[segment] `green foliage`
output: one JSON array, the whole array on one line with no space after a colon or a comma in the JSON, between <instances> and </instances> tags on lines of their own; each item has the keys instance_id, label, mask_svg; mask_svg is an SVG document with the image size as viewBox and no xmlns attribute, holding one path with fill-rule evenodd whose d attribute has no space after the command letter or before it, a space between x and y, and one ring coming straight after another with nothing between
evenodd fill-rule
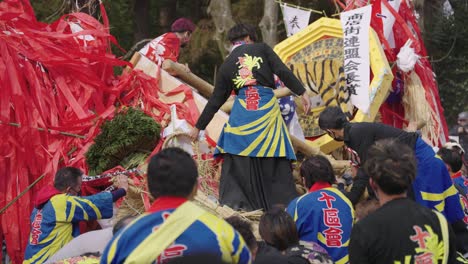
<instances>
[{"instance_id":1,"label":"green foliage","mask_svg":"<svg viewBox=\"0 0 468 264\"><path fill-rule=\"evenodd\" d=\"M134 41L133 36L134 26L133 11L133 1L129 0L105 0L103 2L110 21L110 33L115 36L120 46L127 50L133 45ZM118 55L122 55L122 52L118 48L114 47L112 48L113 53Z\"/></svg>"},{"instance_id":2,"label":"green foliage","mask_svg":"<svg viewBox=\"0 0 468 264\"><path fill-rule=\"evenodd\" d=\"M112 120L106 122L102 125L100 134L95 138L95 142L85 154L90 173L99 174L118 165L122 165L128 168L133 166L141 160L141 153L148 155L155 147L159 139L161 126L149 116L137 109L130 108L126 111L119 112Z\"/></svg>"},{"instance_id":3,"label":"green foliage","mask_svg":"<svg viewBox=\"0 0 468 264\"><path fill-rule=\"evenodd\" d=\"M468 44L468 27L467 29L468 19L466 13L468 9L464 4L457 6L457 1L451 1L456 14L449 16L443 16L435 18L424 18L427 19L437 19L437 23L433 24L433 28L427 30L424 36L428 52L431 56L433 68L435 72L445 116L449 124L455 124L458 113L464 111L468 111L468 49L466 48Z\"/></svg>"},{"instance_id":4,"label":"green foliage","mask_svg":"<svg viewBox=\"0 0 468 264\"><path fill-rule=\"evenodd\" d=\"M63 0L50 0L46 1L30 1L33 8L35 12L37 20L44 22L48 22L48 23L56 20L62 16L68 10L68 6L65 4Z\"/></svg>"}]
</instances>

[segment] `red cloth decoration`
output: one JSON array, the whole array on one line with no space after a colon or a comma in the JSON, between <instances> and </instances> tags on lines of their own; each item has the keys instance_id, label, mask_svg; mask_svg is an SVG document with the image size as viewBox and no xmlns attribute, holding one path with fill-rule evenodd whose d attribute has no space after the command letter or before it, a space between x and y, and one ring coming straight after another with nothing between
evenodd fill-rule
<instances>
[{"instance_id":1,"label":"red cloth decoration","mask_svg":"<svg viewBox=\"0 0 468 264\"><path fill-rule=\"evenodd\" d=\"M412 40L412 46L417 54L422 56L416 64L414 70L420 79L424 88L424 93L426 100L432 109L438 116L438 120L435 120L436 130L441 132L439 145L443 145L448 139L448 129L441 104L437 85L430 62L426 59L427 53L416 18L413 11L414 9L410 2L406 0L402 0L397 11L389 4L387 0L372 0L373 9L371 21L371 26L377 33L381 42L383 43L386 56L391 64L396 62L396 56L402 47L408 40ZM387 124L400 128L409 122L404 119L405 114L404 109L400 103L387 103L382 106L380 110L382 117L382 121ZM383 4L395 18L396 20L393 26L393 32L395 43L395 48L391 49L383 34L383 28L381 16L381 8Z\"/></svg>"},{"instance_id":2,"label":"red cloth decoration","mask_svg":"<svg viewBox=\"0 0 468 264\"><path fill-rule=\"evenodd\" d=\"M34 194L53 181L53 176L59 167L72 166L87 171L84 154L93 143L101 125L107 119L111 119L118 110L115 106L128 107L138 107L161 124L168 121L170 110L169 105L159 100L159 95L163 93L159 87L159 76L151 77L140 71L132 71L121 76L114 76L113 67L132 65L117 58L111 53L110 44L118 45L114 37L109 34L109 22L104 8L101 3L102 24L94 18L86 14L76 13L65 15L52 24L38 22L28 0L7 0L0 3L0 81L2 88L0 95L0 137L2 141L0 148L0 209L15 198L41 175L47 175L0 216L0 232L6 240L8 253L14 263L21 263L29 234L29 220L34 202ZM199 114L195 109L192 94L187 86L182 85L170 93L182 92L186 94L184 103L176 103L178 114L193 125ZM99 191L110 183L99 180L83 184L83 193L92 194ZM157 152L162 147L160 142L153 153ZM146 206L148 206L149 197L144 197Z\"/></svg>"},{"instance_id":3,"label":"red cloth decoration","mask_svg":"<svg viewBox=\"0 0 468 264\"><path fill-rule=\"evenodd\" d=\"M50 185L47 185L37 192L36 197L34 203L34 207L39 209L40 208L46 203L54 196L58 194L61 194L62 192L58 190L54 187Z\"/></svg>"}]
</instances>

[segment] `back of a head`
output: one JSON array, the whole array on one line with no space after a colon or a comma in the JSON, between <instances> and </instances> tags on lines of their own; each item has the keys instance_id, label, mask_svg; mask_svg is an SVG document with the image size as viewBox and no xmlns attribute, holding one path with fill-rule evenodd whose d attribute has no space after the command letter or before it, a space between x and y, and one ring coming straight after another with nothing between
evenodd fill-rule
<instances>
[{"instance_id":1,"label":"back of a head","mask_svg":"<svg viewBox=\"0 0 468 264\"><path fill-rule=\"evenodd\" d=\"M290 247L295 245L299 242L299 238L294 220L292 218L283 208L279 207L274 207L263 214L260 220L259 227L259 231L260 235L265 242L281 251L285 250Z\"/></svg>"},{"instance_id":2,"label":"back of a head","mask_svg":"<svg viewBox=\"0 0 468 264\"><path fill-rule=\"evenodd\" d=\"M468 120L468 112L466 111L459 113L458 118L458 120Z\"/></svg>"},{"instance_id":3,"label":"back of a head","mask_svg":"<svg viewBox=\"0 0 468 264\"><path fill-rule=\"evenodd\" d=\"M192 32L195 30L196 26L190 19L184 18L180 18L173 22L173 23L171 26L171 31L174 32L185 32L187 31Z\"/></svg>"},{"instance_id":4,"label":"back of a head","mask_svg":"<svg viewBox=\"0 0 468 264\"><path fill-rule=\"evenodd\" d=\"M59 169L55 175L54 180L54 186L57 190L62 191L66 190L69 187L74 187L79 184L79 179L83 174L83 173L80 169L73 167L66 167Z\"/></svg>"},{"instance_id":5,"label":"back of a head","mask_svg":"<svg viewBox=\"0 0 468 264\"><path fill-rule=\"evenodd\" d=\"M406 145L398 142L394 139L385 139L377 141L368 151L368 158L364 165L365 172L376 182L383 192L390 195L401 194L407 191L410 187L416 175L416 162L413 150Z\"/></svg>"},{"instance_id":6,"label":"back of a head","mask_svg":"<svg viewBox=\"0 0 468 264\"><path fill-rule=\"evenodd\" d=\"M233 26L228 32L227 37L231 43L232 42L238 41L243 39L247 36L249 36L252 41L256 42L257 40L256 28L253 25L240 23Z\"/></svg>"},{"instance_id":7,"label":"back of a head","mask_svg":"<svg viewBox=\"0 0 468 264\"><path fill-rule=\"evenodd\" d=\"M328 107L320 113L318 124L319 122L319 127L324 130L327 129L342 129L344 126L348 121L346 116L338 106L331 106L329 107Z\"/></svg>"},{"instance_id":8,"label":"back of a head","mask_svg":"<svg viewBox=\"0 0 468 264\"><path fill-rule=\"evenodd\" d=\"M185 151L179 148L168 148L161 151L152 157L148 166L148 171L147 175L148 181L148 187L151 194L155 199L161 196L173 196L186 198L190 196L197 181L198 175L197 167L192 157Z\"/></svg>"},{"instance_id":9,"label":"back of a head","mask_svg":"<svg viewBox=\"0 0 468 264\"><path fill-rule=\"evenodd\" d=\"M335 182L335 178L332 166L328 159L325 157L320 155L316 155L308 158L302 162L300 170L301 176L305 178L306 187L309 188L315 183L319 181L327 182L331 184Z\"/></svg>"},{"instance_id":10,"label":"back of a head","mask_svg":"<svg viewBox=\"0 0 468 264\"><path fill-rule=\"evenodd\" d=\"M438 154L444 162L446 164L450 167L451 172L453 173L457 172L462 169L463 163L461 151L462 150L454 147L451 149L444 147L437 152L437 156Z\"/></svg>"},{"instance_id":11,"label":"back of a head","mask_svg":"<svg viewBox=\"0 0 468 264\"><path fill-rule=\"evenodd\" d=\"M256 239L253 233L251 224L245 220L244 220L238 216L232 216L225 219L225 221L229 223L242 237L247 244L251 252L255 252L256 251L258 246L257 243Z\"/></svg>"}]
</instances>

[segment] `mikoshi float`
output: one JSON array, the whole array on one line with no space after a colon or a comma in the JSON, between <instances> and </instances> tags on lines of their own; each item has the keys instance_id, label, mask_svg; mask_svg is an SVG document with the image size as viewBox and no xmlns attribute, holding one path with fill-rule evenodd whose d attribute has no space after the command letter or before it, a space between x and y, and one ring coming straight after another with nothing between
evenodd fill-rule
<instances>
[{"instance_id":1,"label":"mikoshi float","mask_svg":"<svg viewBox=\"0 0 468 264\"><path fill-rule=\"evenodd\" d=\"M42 187L50 183L56 170L64 165L80 167L88 176L84 178L83 193L90 194L101 191L110 186L109 179L122 172L130 176L131 186L129 196L119 203L120 209L139 214L149 206L150 199L145 186L145 172L147 157L165 147L172 145L184 146L184 128L194 124L212 91L213 87L193 74L181 70L177 64L168 62L161 69L136 53L131 62L121 61L110 50L111 44L119 46L109 31L109 22L104 8L101 3L102 23L90 16L82 13L67 14L50 25L37 21L29 1L5 1L0 4L0 79L3 88L0 97L0 135L3 140L0 149L0 224L0 241L6 240L8 254L15 263L21 263L29 233L29 218L35 193ZM299 114L299 121L307 141L293 137L294 148L305 155L330 153L341 146L317 128L316 120L325 103L337 105L350 114L353 122L374 121L379 112L381 121L401 128L409 121L425 121L428 125L422 129L423 135L435 144L443 143L446 138L446 126L435 83L417 27L408 12L412 10L409 1L398 1L398 8L376 0L373 3L373 14L388 10L396 18L391 27L396 42L389 45L383 23L372 19L369 37L369 49L371 77L368 93L371 100L370 110L366 113L356 109L349 101L343 74L343 31L338 19L320 18L300 32L278 44L275 49L284 62L295 69L295 73L310 90L311 101L318 102L308 115ZM111 166L98 170L88 164L86 155L107 123L115 117L128 112L130 108L140 110L142 119L151 118L161 129L171 128L173 132L156 139L154 146L135 159L124 157ZM206 208L221 216L240 214L227 207L219 207L215 202L220 163L213 159L209 149L213 147L228 116L229 102L218 112L206 131L206 144L189 145L199 165L202 180L197 201ZM404 47L409 38L412 42L413 52L421 56L409 71L404 72L397 62L397 56ZM347 169L350 162L329 157L338 175ZM256 221L260 212L242 212L243 217ZM113 73L114 66L128 68L120 76ZM275 92L280 97L287 95L282 89ZM409 24L417 33L407 30ZM424 97L417 97L417 93L424 93Z\"/></svg>"}]
</instances>

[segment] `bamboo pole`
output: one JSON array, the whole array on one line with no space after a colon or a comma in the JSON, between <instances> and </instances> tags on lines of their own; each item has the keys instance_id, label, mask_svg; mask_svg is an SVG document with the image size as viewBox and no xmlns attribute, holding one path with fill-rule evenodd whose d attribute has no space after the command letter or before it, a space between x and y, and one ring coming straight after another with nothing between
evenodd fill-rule
<instances>
[{"instance_id":1,"label":"bamboo pole","mask_svg":"<svg viewBox=\"0 0 468 264\"><path fill-rule=\"evenodd\" d=\"M31 184L17 196L12 200L4 207L0 210L0 215L2 214L11 206L19 199L25 194L34 186L41 180L45 177L46 174L44 173L39 177Z\"/></svg>"},{"instance_id":2,"label":"bamboo pole","mask_svg":"<svg viewBox=\"0 0 468 264\"><path fill-rule=\"evenodd\" d=\"M85 139L86 137L86 136L75 134L72 133L59 131L51 129L47 129L47 130L43 128L34 128L37 129L39 131L44 131L51 132L55 131L62 135L78 138ZM9 122L11 123L4 123L0 121L0 124L4 124L16 127L21 127L21 124L17 123Z\"/></svg>"},{"instance_id":3,"label":"bamboo pole","mask_svg":"<svg viewBox=\"0 0 468 264\"><path fill-rule=\"evenodd\" d=\"M214 90L214 86L210 84L187 70L185 66L179 63L174 62L170 60L165 60L162 65L162 69L166 71L171 75L176 76L200 92L204 97L209 98L212 94ZM275 97L279 98L291 95L291 91L286 88L274 89ZM220 109L226 113L230 113L234 102L228 100Z\"/></svg>"},{"instance_id":4,"label":"bamboo pole","mask_svg":"<svg viewBox=\"0 0 468 264\"><path fill-rule=\"evenodd\" d=\"M210 97L213 92L214 88L212 85L197 76L191 72L186 69L188 69L185 65L171 61L172 60L165 60L162 65L162 69L166 71L171 75L176 76L185 82L197 89L202 95L206 97Z\"/></svg>"}]
</instances>

